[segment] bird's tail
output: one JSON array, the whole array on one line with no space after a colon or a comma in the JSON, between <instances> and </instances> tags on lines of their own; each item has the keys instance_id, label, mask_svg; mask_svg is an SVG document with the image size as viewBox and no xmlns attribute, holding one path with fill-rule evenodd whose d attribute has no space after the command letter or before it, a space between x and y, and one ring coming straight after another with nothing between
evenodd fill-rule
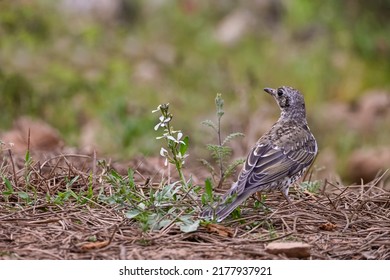
<instances>
[{"instance_id":1,"label":"bird's tail","mask_svg":"<svg viewBox=\"0 0 390 280\"><path fill-rule=\"evenodd\" d=\"M221 222L223 220L251 195L251 193L247 193L245 192L238 195L235 195L235 190L234 185L231 190L227 193L221 197L220 202L213 207L208 207L204 210L203 210L199 216L201 218L206 218L211 219L216 218L217 222ZM230 202L230 198L232 199Z\"/></svg>"}]
</instances>

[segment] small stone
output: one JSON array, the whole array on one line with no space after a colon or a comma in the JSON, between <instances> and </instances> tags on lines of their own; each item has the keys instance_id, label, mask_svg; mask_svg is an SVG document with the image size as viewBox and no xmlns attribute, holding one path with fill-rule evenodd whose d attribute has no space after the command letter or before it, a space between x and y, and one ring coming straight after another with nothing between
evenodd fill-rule
<instances>
[{"instance_id":1,"label":"small stone","mask_svg":"<svg viewBox=\"0 0 390 280\"><path fill-rule=\"evenodd\" d=\"M271 254L277 255L282 254L286 255L287 257L296 258L306 258L310 256L310 252L311 246L308 244L300 242L275 242L268 244L265 249L265 251Z\"/></svg>"}]
</instances>

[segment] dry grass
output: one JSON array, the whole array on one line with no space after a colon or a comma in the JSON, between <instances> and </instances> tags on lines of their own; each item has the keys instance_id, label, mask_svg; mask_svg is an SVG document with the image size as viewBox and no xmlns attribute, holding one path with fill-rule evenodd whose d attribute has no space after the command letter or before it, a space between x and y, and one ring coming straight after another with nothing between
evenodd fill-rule
<instances>
[{"instance_id":1,"label":"dry grass","mask_svg":"<svg viewBox=\"0 0 390 280\"><path fill-rule=\"evenodd\" d=\"M273 255L265 252L265 245L275 240L282 241L300 241L312 245L310 259L390 259L390 192L385 188L383 180L378 179L368 184L348 186L337 185L326 182L320 194L314 194L297 188L291 190L292 205L288 205L280 194L276 193L267 196L266 204L271 210L254 209L252 200L242 210L242 217L238 220L227 219L217 228L202 226L195 232L183 233L173 223L159 231L141 231L139 225L133 220L125 218L123 207L117 204L102 203L95 199L101 190L109 192L111 186L100 180L101 172L94 157L85 155L57 156L29 165L29 186L26 185L26 168L23 160L3 152L1 169L3 178L0 184L0 190L3 194L0 198L0 259L288 259L283 255ZM72 198L59 203L48 203L47 197L65 190L69 182L66 178L76 178L71 187L74 192L86 191L92 183L93 197L83 204ZM130 168L138 169L137 186L144 189L149 187L144 185L147 174L136 162ZM19 192L29 192L33 198L28 204L20 199ZM14 194L3 196L7 188L4 178L8 178L13 187Z\"/></svg>"}]
</instances>

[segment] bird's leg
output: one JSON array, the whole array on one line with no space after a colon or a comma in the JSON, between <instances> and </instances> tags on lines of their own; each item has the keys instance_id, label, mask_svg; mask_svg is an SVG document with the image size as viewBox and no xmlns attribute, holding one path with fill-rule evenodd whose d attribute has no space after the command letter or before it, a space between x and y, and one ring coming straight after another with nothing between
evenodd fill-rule
<instances>
[{"instance_id":1,"label":"bird's leg","mask_svg":"<svg viewBox=\"0 0 390 280\"><path fill-rule=\"evenodd\" d=\"M292 202L288 195L289 189L290 188L286 188L282 190L281 189L281 193L282 193L284 197L290 205L291 203L292 205Z\"/></svg>"}]
</instances>

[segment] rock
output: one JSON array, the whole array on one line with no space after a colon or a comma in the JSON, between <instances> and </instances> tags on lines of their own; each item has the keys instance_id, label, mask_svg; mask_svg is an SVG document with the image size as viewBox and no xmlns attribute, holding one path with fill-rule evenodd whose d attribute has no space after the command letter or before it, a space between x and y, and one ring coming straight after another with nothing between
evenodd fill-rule
<instances>
[{"instance_id":1,"label":"rock","mask_svg":"<svg viewBox=\"0 0 390 280\"><path fill-rule=\"evenodd\" d=\"M382 126L383 122L390 121L390 96L389 92L377 90L371 90L366 93L356 101L354 105L338 102L333 102L323 105L320 110L319 119L321 119L322 125L323 128L330 129L344 125L349 129L352 129L361 133L370 133L376 128Z\"/></svg>"},{"instance_id":2,"label":"rock","mask_svg":"<svg viewBox=\"0 0 390 280\"><path fill-rule=\"evenodd\" d=\"M354 127L359 129L362 133L369 133L383 125L383 122L390 121L390 94L385 91L374 90L368 92L362 96L358 102L356 111L353 116L354 122Z\"/></svg>"},{"instance_id":3,"label":"rock","mask_svg":"<svg viewBox=\"0 0 390 280\"><path fill-rule=\"evenodd\" d=\"M62 148L64 144L63 140L62 140L58 131L45 122L41 120L34 120L29 117L24 116L16 120L12 129L2 134L0 139L6 144L10 144L14 153L23 153L27 151L28 145L28 134L30 129L30 149L37 151L51 151Z\"/></svg>"},{"instance_id":4,"label":"rock","mask_svg":"<svg viewBox=\"0 0 390 280\"><path fill-rule=\"evenodd\" d=\"M347 172L348 178L358 184L362 180L366 183L372 181L378 174L381 170L383 172L390 168L390 147L376 147L374 148L364 148L357 150L353 152L348 162Z\"/></svg>"},{"instance_id":5,"label":"rock","mask_svg":"<svg viewBox=\"0 0 390 280\"><path fill-rule=\"evenodd\" d=\"M363 114L367 114L380 116L381 115L390 114L390 93L386 91L373 90L368 92L364 95L361 98L359 102L359 108L362 113Z\"/></svg>"},{"instance_id":6,"label":"rock","mask_svg":"<svg viewBox=\"0 0 390 280\"><path fill-rule=\"evenodd\" d=\"M300 242L275 242L268 244L265 249L265 251L271 254L277 255L282 254L286 255L287 257L296 258L306 258L311 256L310 252L311 246L308 244Z\"/></svg>"}]
</instances>

